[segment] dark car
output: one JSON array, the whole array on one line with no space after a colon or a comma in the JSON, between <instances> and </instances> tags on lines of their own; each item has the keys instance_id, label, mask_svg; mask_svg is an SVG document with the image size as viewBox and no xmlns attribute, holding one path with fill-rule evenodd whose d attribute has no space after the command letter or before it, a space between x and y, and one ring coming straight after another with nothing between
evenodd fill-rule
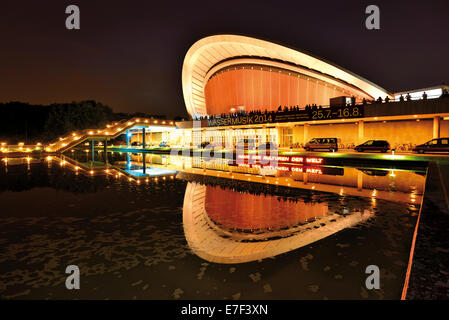
<instances>
[{"instance_id":1,"label":"dark car","mask_svg":"<svg viewBox=\"0 0 449 320\"><path fill-rule=\"evenodd\" d=\"M197 146L201 149L202 149L206 148L209 144L210 146L210 142L206 141L204 142L203 142L199 145Z\"/></svg>"},{"instance_id":2,"label":"dark car","mask_svg":"<svg viewBox=\"0 0 449 320\"><path fill-rule=\"evenodd\" d=\"M372 151L379 151L384 153L390 150L390 145L387 141L383 140L369 140L355 147L354 150L359 151L357 152Z\"/></svg>"},{"instance_id":3,"label":"dark car","mask_svg":"<svg viewBox=\"0 0 449 320\"><path fill-rule=\"evenodd\" d=\"M438 139L433 139L423 144L415 146L413 149L414 152L417 152L421 154L425 152L449 152L449 138L436 138Z\"/></svg>"},{"instance_id":4,"label":"dark car","mask_svg":"<svg viewBox=\"0 0 449 320\"><path fill-rule=\"evenodd\" d=\"M372 176L387 176L390 172L390 170L373 170L361 169L363 170L359 170L367 175Z\"/></svg>"},{"instance_id":5,"label":"dark car","mask_svg":"<svg viewBox=\"0 0 449 320\"><path fill-rule=\"evenodd\" d=\"M313 151L319 149L324 149L332 151L338 151L338 139L336 138L315 138L311 140L303 147L307 151Z\"/></svg>"}]
</instances>

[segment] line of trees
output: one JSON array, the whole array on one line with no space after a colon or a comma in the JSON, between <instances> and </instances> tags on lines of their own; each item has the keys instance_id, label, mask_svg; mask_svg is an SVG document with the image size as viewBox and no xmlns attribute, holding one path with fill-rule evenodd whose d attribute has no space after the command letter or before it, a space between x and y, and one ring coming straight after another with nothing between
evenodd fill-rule
<instances>
[{"instance_id":1,"label":"line of trees","mask_svg":"<svg viewBox=\"0 0 449 320\"><path fill-rule=\"evenodd\" d=\"M20 102L14 102L0 103L0 141L6 141L10 144L21 142L28 144L32 144L38 142L48 142L53 140L60 136L76 130L101 128L110 122L130 118L135 116L142 117L146 117L165 118L165 116L136 113L132 114L124 113L114 113L110 107L102 104L93 100L67 103L56 103L49 105L36 105Z\"/></svg>"}]
</instances>

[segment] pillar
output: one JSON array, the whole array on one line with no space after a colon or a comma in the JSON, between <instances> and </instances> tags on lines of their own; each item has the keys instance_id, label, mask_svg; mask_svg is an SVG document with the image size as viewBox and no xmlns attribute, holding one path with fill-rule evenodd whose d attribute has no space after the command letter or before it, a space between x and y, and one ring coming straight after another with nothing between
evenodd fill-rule
<instances>
[{"instance_id":1,"label":"pillar","mask_svg":"<svg viewBox=\"0 0 449 320\"><path fill-rule=\"evenodd\" d=\"M362 120L361 119L358 123L358 142L359 144L364 142L364 121Z\"/></svg>"},{"instance_id":2,"label":"pillar","mask_svg":"<svg viewBox=\"0 0 449 320\"><path fill-rule=\"evenodd\" d=\"M363 187L363 172L359 171L356 173L358 174L357 177L357 187L358 191L362 191Z\"/></svg>"},{"instance_id":3,"label":"pillar","mask_svg":"<svg viewBox=\"0 0 449 320\"><path fill-rule=\"evenodd\" d=\"M94 150L95 152L94 145L94 140L91 140L91 158L93 163L95 161Z\"/></svg>"},{"instance_id":4,"label":"pillar","mask_svg":"<svg viewBox=\"0 0 449 320\"><path fill-rule=\"evenodd\" d=\"M144 174L146 174L146 154L144 153L143 152L142 157L143 173Z\"/></svg>"},{"instance_id":5,"label":"pillar","mask_svg":"<svg viewBox=\"0 0 449 320\"><path fill-rule=\"evenodd\" d=\"M126 144L127 148L129 148L129 144L130 140L129 142L130 138L129 140L130 136L130 132L128 129L126 132Z\"/></svg>"},{"instance_id":6,"label":"pillar","mask_svg":"<svg viewBox=\"0 0 449 320\"><path fill-rule=\"evenodd\" d=\"M127 167L128 171L131 167L131 154L128 152L126 152L126 157Z\"/></svg>"},{"instance_id":7,"label":"pillar","mask_svg":"<svg viewBox=\"0 0 449 320\"><path fill-rule=\"evenodd\" d=\"M145 139L146 131L144 127L142 130L142 147L145 148Z\"/></svg>"},{"instance_id":8,"label":"pillar","mask_svg":"<svg viewBox=\"0 0 449 320\"><path fill-rule=\"evenodd\" d=\"M309 124L304 124L304 139L303 144L306 144L308 141L308 132Z\"/></svg>"},{"instance_id":9,"label":"pillar","mask_svg":"<svg viewBox=\"0 0 449 320\"><path fill-rule=\"evenodd\" d=\"M104 161L106 165L108 163L108 159L107 146L108 141L106 138L104 141Z\"/></svg>"},{"instance_id":10,"label":"pillar","mask_svg":"<svg viewBox=\"0 0 449 320\"><path fill-rule=\"evenodd\" d=\"M440 138L440 118L439 116L435 116L433 120L433 139L438 138Z\"/></svg>"}]
</instances>

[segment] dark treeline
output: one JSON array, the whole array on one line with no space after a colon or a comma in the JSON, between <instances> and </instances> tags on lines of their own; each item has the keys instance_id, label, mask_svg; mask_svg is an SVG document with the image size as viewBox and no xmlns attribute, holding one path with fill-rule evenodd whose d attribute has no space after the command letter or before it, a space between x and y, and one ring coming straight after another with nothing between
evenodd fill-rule
<instances>
[{"instance_id":1,"label":"dark treeline","mask_svg":"<svg viewBox=\"0 0 449 320\"><path fill-rule=\"evenodd\" d=\"M28 144L51 141L60 136L76 130L103 128L108 122L131 118L135 116L142 117L146 117L165 118L165 116L136 113L132 114L124 113L114 113L110 107L92 100L67 103L57 103L49 105L36 105L20 102L16 102L0 103L0 141L6 141L10 144L14 144L20 141Z\"/></svg>"}]
</instances>

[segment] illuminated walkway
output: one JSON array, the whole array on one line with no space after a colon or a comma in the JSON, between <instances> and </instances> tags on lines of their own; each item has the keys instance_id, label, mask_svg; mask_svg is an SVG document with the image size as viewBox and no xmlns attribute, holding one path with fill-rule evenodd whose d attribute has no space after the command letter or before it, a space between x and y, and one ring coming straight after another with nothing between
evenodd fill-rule
<instances>
[{"instance_id":1,"label":"illuminated walkway","mask_svg":"<svg viewBox=\"0 0 449 320\"><path fill-rule=\"evenodd\" d=\"M161 120L142 118L133 118L129 120L124 120L107 125L105 129L87 129L73 132L69 135L62 137L60 137L58 141L45 145L44 150L51 153L62 153L74 147L87 140L96 141L104 141L104 148L107 149L107 141L115 138L132 130L141 129L145 134L145 129L150 129L155 127L170 128L176 127L174 121L166 120ZM127 141L129 137L127 133Z\"/></svg>"}]
</instances>

